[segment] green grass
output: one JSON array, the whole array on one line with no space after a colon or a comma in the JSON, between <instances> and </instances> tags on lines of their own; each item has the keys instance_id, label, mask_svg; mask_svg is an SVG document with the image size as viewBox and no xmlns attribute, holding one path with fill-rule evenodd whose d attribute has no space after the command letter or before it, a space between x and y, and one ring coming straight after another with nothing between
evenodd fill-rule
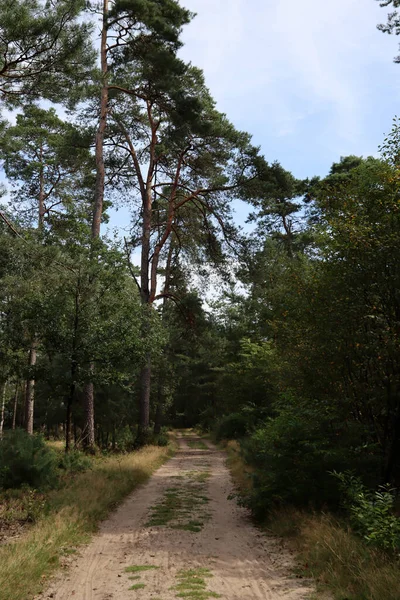
<instances>
[{"instance_id":1,"label":"green grass","mask_svg":"<svg viewBox=\"0 0 400 600\"><path fill-rule=\"evenodd\" d=\"M142 589L146 586L145 585L144 583L137 583L128 588L130 590L137 590Z\"/></svg>"},{"instance_id":2,"label":"green grass","mask_svg":"<svg viewBox=\"0 0 400 600\"><path fill-rule=\"evenodd\" d=\"M96 529L99 522L107 516L127 494L146 481L151 475L170 455L170 448L148 446L137 452L126 455L107 458L95 459L91 470L78 474L65 486L46 495L46 509L38 516L37 520L21 538L0 548L0 580L1 600L25 600L32 597L46 585L46 581L58 566L60 557L87 540Z\"/></svg>"},{"instance_id":3,"label":"green grass","mask_svg":"<svg viewBox=\"0 0 400 600\"><path fill-rule=\"evenodd\" d=\"M182 570L178 572L177 577L178 581L176 586L173 589L177 592L176 597L179 598L187 598L190 600L206 600L209 598L219 598L220 595L207 589L207 579L211 578L212 574L210 570L206 568L198 568L196 569Z\"/></svg>"},{"instance_id":4,"label":"green grass","mask_svg":"<svg viewBox=\"0 0 400 600\"><path fill-rule=\"evenodd\" d=\"M159 502L150 509L150 516L146 526L166 526L176 529L198 533L203 527L205 522L210 518L210 514L205 510L205 505L210 501L205 492L205 482L210 475L210 472L198 471L191 471L186 473L183 480L179 480L180 485L175 485L167 489Z\"/></svg>"},{"instance_id":5,"label":"green grass","mask_svg":"<svg viewBox=\"0 0 400 600\"><path fill-rule=\"evenodd\" d=\"M151 565L133 565L125 568L125 572L130 573L134 573L156 569L160 568L159 566Z\"/></svg>"}]
</instances>

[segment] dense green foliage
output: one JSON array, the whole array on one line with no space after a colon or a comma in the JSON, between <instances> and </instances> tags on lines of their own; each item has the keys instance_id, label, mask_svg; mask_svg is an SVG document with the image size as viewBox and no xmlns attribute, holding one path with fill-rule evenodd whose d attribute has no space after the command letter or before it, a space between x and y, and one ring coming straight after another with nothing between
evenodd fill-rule
<instances>
[{"instance_id":1,"label":"dense green foliage","mask_svg":"<svg viewBox=\"0 0 400 600\"><path fill-rule=\"evenodd\" d=\"M4 488L17 488L24 484L28 484L35 488L39 488L49 486L53 486L57 481L57 454L47 446L44 439L40 435L28 436L23 430L17 430L12 432L8 432L6 437L0 443L0 485Z\"/></svg>"}]
</instances>

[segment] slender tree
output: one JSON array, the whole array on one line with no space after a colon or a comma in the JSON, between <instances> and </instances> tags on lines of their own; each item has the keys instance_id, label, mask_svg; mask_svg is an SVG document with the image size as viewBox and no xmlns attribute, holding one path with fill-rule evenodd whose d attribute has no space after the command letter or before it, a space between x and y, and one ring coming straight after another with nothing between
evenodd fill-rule
<instances>
[{"instance_id":1,"label":"slender tree","mask_svg":"<svg viewBox=\"0 0 400 600\"><path fill-rule=\"evenodd\" d=\"M125 105L121 111L121 99L111 106L114 123L113 149L122 151L123 172L132 181L134 192L133 200L139 201L141 215L139 229L132 240L132 245L140 245L141 253L140 279L137 283L141 294L144 310L143 336L147 335L147 314L154 301L164 296L157 289L157 275L163 251L173 232L178 233L179 222L190 216L189 205L199 214L211 233L216 223L227 238L231 233L230 212L230 201L249 184L254 185L262 160L247 134L235 130L226 117L217 111L199 70L185 64L167 49L157 43L147 48L146 54L138 55L129 85L125 90ZM149 427L151 360L150 352L141 372L140 424L139 439ZM115 74L123 77L124 71L122 66Z\"/></svg>"},{"instance_id":2,"label":"slender tree","mask_svg":"<svg viewBox=\"0 0 400 600\"><path fill-rule=\"evenodd\" d=\"M125 81L120 79L116 85L114 73L116 65L122 63L129 68L130 61L134 60L136 52L143 52L153 39L175 50L180 46L179 37L182 26L190 20L190 13L182 8L173 0L161 3L154 0L147 0L139 4L131 0L121 0L114 2L110 8L109 0L103 0L99 11L95 6L91 7L99 13L101 18L100 65L99 116L95 144L96 180L93 204L92 237L95 249L97 240L100 235L100 228L103 211L105 183L104 140L109 114L109 98L110 90L125 89ZM88 448L92 449L95 443L94 420L94 392L93 381L88 381L84 390L86 419L86 431L85 442Z\"/></svg>"}]
</instances>

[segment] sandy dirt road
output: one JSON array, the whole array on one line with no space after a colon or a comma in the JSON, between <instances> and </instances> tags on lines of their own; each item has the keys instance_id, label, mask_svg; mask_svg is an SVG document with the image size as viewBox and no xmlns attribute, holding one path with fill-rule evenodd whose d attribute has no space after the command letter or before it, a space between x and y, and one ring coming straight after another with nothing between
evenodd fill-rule
<instances>
[{"instance_id":1,"label":"sandy dirt road","mask_svg":"<svg viewBox=\"0 0 400 600\"><path fill-rule=\"evenodd\" d=\"M60 600L171 600L181 597L196 600L219 597L225 600L306 600L312 592L306 583L290 575L291 557L278 540L261 534L251 523L248 513L229 497L234 491L225 461L226 456L207 441L201 440L192 433L179 437L179 449L174 457L158 470L147 484L134 492L102 526L92 541L73 562L67 572L56 578L41 598Z\"/></svg>"}]
</instances>

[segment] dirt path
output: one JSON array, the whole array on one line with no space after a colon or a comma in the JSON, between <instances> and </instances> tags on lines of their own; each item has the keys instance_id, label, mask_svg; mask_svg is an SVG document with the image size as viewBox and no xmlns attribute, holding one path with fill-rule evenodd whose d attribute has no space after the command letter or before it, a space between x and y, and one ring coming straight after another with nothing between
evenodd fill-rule
<instances>
[{"instance_id":1,"label":"dirt path","mask_svg":"<svg viewBox=\"0 0 400 600\"><path fill-rule=\"evenodd\" d=\"M172 459L157 471L148 484L133 493L127 500L102 526L98 534L71 566L66 577L57 579L42 597L58 600L125 600L136 598L143 600L172 600L178 598L197 600L219 597L225 600L304 600L309 597L312 590L301 581L290 575L291 558L278 541L260 534L251 524L246 510L237 506L236 502L228 498L233 491L230 475L225 465L225 455L194 435L186 435L179 439L180 449Z\"/></svg>"}]
</instances>

